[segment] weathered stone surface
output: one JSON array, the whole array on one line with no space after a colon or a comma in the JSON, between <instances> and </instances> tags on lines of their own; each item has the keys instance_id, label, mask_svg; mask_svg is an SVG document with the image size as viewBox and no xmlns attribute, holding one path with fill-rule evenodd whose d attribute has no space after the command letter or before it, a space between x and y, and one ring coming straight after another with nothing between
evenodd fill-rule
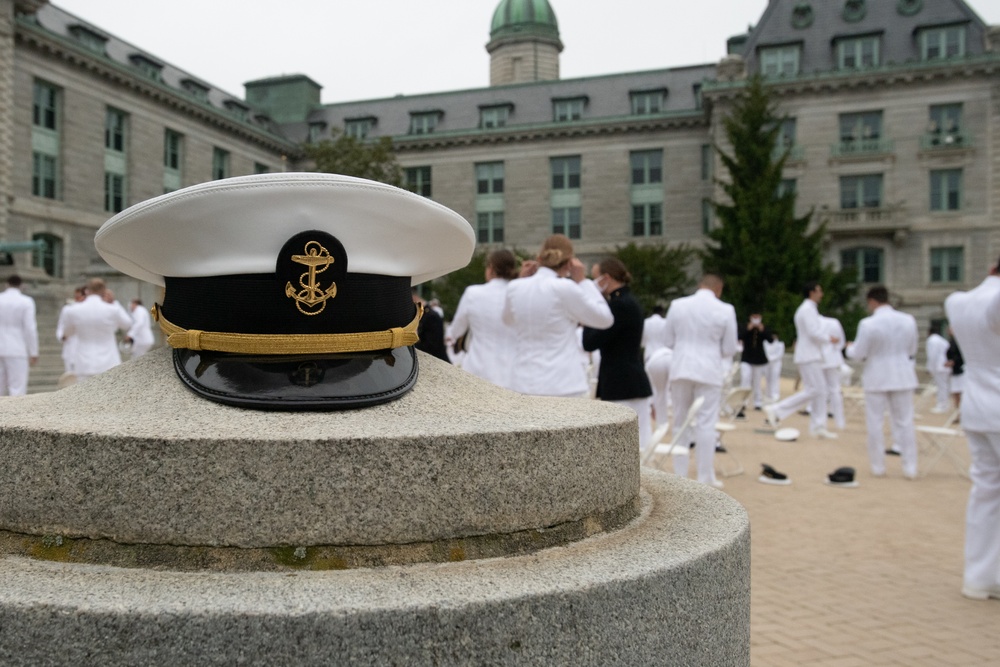
<instances>
[{"instance_id":1,"label":"weathered stone surface","mask_svg":"<svg viewBox=\"0 0 1000 667\"><path fill-rule=\"evenodd\" d=\"M51 563L11 557L0 559L0 663L7 665L84 665L100 655L101 665L170 664L229 665L527 665L565 666L658 665L749 666L750 544L747 513L731 498L704 485L652 471L643 473L644 513L623 529L527 556L449 563L326 572L276 573L184 573Z\"/></svg>"},{"instance_id":2,"label":"weathered stone surface","mask_svg":"<svg viewBox=\"0 0 1000 667\"><path fill-rule=\"evenodd\" d=\"M160 349L74 387L49 394L0 399L0 489L0 529L26 534L105 539L126 543L247 547L334 545L390 545L509 533L575 522L624 507L635 500L640 485L635 414L622 407L597 401L527 397L496 387L421 353L417 388L398 401L372 408L330 413L276 413L229 408L194 396L175 378L168 351Z\"/></svg>"}]
</instances>

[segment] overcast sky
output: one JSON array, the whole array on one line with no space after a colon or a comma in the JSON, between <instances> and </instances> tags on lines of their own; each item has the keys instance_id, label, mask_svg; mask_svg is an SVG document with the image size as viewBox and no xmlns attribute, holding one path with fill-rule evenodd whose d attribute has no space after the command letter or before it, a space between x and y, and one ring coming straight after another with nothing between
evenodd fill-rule
<instances>
[{"instance_id":1,"label":"overcast sky","mask_svg":"<svg viewBox=\"0 0 1000 667\"><path fill-rule=\"evenodd\" d=\"M243 97L243 82L285 74L305 74L323 86L322 101L326 103L484 87L489 86L489 58L485 50L492 15L500 0L138 0L56 0L53 4L227 92ZM726 38L756 23L767 4L767 0L550 0L556 13L565 50L561 54L561 79L716 62L724 55ZM1000 0L972 0L968 2L988 24L1000 24Z\"/></svg>"}]
</instances>

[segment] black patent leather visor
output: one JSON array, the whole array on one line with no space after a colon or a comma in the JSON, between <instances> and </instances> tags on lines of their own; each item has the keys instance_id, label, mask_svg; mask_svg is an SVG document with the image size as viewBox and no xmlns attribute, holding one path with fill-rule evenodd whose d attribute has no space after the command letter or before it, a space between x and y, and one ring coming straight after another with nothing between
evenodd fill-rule
<instances>
[{"instance_id":1,"label":"black patent leather visor","mask_svg":"<svg viewBox=\"0 0 1000 667\"><path fill-rule=\"evenodd\" d=\"M235 407L266 410L305 411L336 410L369 407L397 399L414 387L417 378L418 366L415 351L411 346L372 352L297 356L279 355L250 356L216 352L175 349L173 356L175 370L184 384L201 397Z\"/></svg>"}]
</instances>

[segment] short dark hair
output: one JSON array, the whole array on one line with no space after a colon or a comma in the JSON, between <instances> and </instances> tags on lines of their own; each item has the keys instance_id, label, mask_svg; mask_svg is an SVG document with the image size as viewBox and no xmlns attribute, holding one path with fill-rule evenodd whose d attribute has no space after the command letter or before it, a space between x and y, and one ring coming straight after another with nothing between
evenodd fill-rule
<instances>
[{"instance_id":1,"label":"short dark hair","mask_svg":"<svg viewBox=\"0 0 1000 667\"><path fill-rule=\"evenodd\" d=\"M876 285L869 289L867 293L866 298L874 301L880 304L886 304L889 300L888 290L883 285Z\"/></svg>"},{"instance_id":2,"label":"short dark hair","mask_svg":"<svg viewBox=\"0 0 1000 667\"><path fill-rule=\"evenodd\" d=\"M490 253L487 259L487 265L492 268L497 277L506 280L512 280L517 277L518 273L517 268L517 260L514 254L510 250L504 249L498 249Z\"/></svg>"},{"instance_id":3,"label":"short dark hair","mask_svg":"<svg viewBox=\"0 0 1000 667\"><path fill-rule=\"evenodd\" d=\"M820 283L817 281L810 281L805 283L803 287L803 297L807 299Z\"/></svg>"},{"instance_id":4,"label":"short dark hair","mask_svg":"<svg viewBox=\"0 0 1000 667\"><path fill-rule=\"evenodd\" d=\"M22 280L19 275L15 274L9 276L7 280L7 284L11 287L20 287L22 284Z\"/></svg>"},{"instance_id":5,"label":"short dark hair","mask_svg":"<svg viewBox=\"0 0 1000 667\"><path fill-rule=\"evenodd\" d=\"M661 305L655 305L652 311L654 315L658 315L662 316L665 315L666 309Z\"/></svg>"}]
</instances>

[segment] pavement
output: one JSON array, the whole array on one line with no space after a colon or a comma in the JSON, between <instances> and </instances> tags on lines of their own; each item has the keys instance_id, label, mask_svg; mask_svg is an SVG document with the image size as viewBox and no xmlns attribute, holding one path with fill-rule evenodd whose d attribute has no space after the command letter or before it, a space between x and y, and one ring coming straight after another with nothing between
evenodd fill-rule
<instances>
[{"instance_id":1,"label":"pavement","mask_svg":"<svg viewBox=\"0 0 1000 667\"><path fill-rule=\"evenodd\" d=\"M888 457L886 477L873 478L868 467L863 409L850 406L847 426L836 441L808 437L808 417L793 415L780 424L797 428L802 434L796 442L778 442L765 429L763 413L747 410L748 421L735 421L736 430L725 434L722 441L733 455L716 455L717 471L732 471L739 460L746 472L723 478L724 491L747 507L751 521L752 565L751 654L755 667L815 666L838 667L905 665L909 667L955 665L966 667L1000 665L1000 600L972 601L961 596L965 509L970 483L947 458L912 481L903 478L899 457ZM825 475L842 466L856 467L858 488L838 488L824 484ZM762 463L770 464L793 480L790 486L767 485L757 481ZM918 402L918 424L941 425L946 416L931 414ZM964 439L957 439L951 447L966 464L969 457ZM918 434L922 462L929 461L927 440ZM656 467L671 470L667 457L656 458ZM782 397L792 392L791 380L784 380Z\"/></svg>"}]
</instances>

